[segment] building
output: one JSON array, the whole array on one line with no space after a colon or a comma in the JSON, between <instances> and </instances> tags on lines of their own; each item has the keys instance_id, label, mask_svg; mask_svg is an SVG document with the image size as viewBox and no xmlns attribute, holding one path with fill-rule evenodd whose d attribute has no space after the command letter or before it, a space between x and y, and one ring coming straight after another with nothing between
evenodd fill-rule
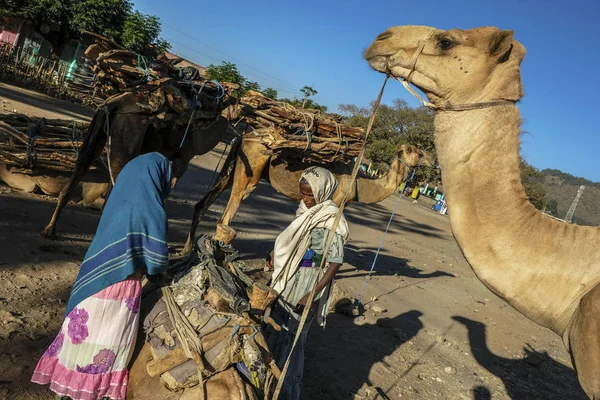
<instances>
[{"instance_id":1,"label":"building","mask_svg":"<svg viewBox=\"0 0 600 400\"><path fill-rule=\"evenodd\" d=\"M39 56L47 58L51 58L52 54L52 46L49 41L44 38L26 21L21 18L15 17L7 17L5 21L5 26L0 29L0 46L4 44L14 48L18 48L32 58ZM70 63L80 55L85 49L77 40L72 40L64 45L59 56L60 61ZM58 29L60 27L44 24L43 28L48 29L48 32Z\"/></svg>"},{"instance_id":2,"label":"building","mask_svg":"<svg viewBox=\"0 0 600 400\"><path fill-rule=\"evenodd\" d=\"M201 76L206 77L207 68L198 64L194 63L183 58L173 53L165 52L164 56L169 60L174 62L174 66L181 68L190 67L196 68L199 72Z\"/></svg>"}]
</instances>

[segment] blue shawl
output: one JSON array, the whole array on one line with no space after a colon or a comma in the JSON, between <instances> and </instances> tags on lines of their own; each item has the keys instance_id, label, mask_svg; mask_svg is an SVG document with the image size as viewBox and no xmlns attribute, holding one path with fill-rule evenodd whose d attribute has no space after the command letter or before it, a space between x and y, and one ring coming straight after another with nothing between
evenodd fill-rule
<instances>
[{"instance_id":1,"label":"blue shawl","mask_svg":"<svg viewBox=\"0 0 600 400\"><path fill-rule=\"evenodd\" d=\"M159 274L167 269L168 263L167 231L168 221L164 206L164 202L170 191L171 171L170 161L160 153L153 152L136 157L125 166L119 175L106 203L94 238L87 252L74 285L66 310L66 315L83 300L114 284L122 281L137 271L146 272L151 275Z\"/></svg>"}]
</instances>

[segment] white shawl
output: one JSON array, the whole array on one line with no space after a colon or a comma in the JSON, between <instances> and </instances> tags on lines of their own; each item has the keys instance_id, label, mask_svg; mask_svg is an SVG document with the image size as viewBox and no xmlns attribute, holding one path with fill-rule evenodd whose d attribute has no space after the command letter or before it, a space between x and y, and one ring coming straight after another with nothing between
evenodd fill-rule
<instances>
[{"instance_id":1,"label":"white shawl","mask_svg":"<svg viewBox=\"0 0 600 400\"><path fill-rule=\"evenodd\" d=\"M312 230L316 228L324 228L331 230L336 215L339 209L331 199L337 187L338 182L334 175L326 169L319 167L309 167L302 174L301 179L306 180L311 188L316 204L310 209L301 201L296 213L296 217L292 222L276 239L274 253L274 259L273 288L281 294L288 281L292 278L299 268L300 263L310 244ZM343 213L336 230L345 243L349 235L348 225ZM323 243L323 250L325 258L329 249L325 248L327 243Z\"/></svg>"}]
</instances>

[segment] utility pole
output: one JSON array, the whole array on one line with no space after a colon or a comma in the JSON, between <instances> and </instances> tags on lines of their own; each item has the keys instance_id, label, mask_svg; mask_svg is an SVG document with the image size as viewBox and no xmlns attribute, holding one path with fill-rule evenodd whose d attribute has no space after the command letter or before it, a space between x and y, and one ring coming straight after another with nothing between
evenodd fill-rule
<instances>
[{"instance_id":1,"label":"utility pole","mask_svg":"<svg viewBox=\"0 0 600 400\"><path fill-rule=\"evenodd\" d=\"M581 185L574 200L573 201L565 217L565 221L570 223L571 222L576 208L580 199L585 188L585 186Z\"/></svg>"}]
</instances>

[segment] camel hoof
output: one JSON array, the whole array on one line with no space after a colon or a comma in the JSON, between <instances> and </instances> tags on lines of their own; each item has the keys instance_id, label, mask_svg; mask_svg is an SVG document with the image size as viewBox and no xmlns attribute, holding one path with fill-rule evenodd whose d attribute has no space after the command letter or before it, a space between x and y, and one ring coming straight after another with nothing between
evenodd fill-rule
<instances>
[{"instance_id":1,"label":"camel hoof","mask_svg":"<svg viewBox=\"0 0 600 400\"><path fill-rule=\"evenodd\" d=\"M41 236L49 238L53 238L56 236L55 232L55 228L49 225L41 232Z\"/></svg>"}]
</instances>

